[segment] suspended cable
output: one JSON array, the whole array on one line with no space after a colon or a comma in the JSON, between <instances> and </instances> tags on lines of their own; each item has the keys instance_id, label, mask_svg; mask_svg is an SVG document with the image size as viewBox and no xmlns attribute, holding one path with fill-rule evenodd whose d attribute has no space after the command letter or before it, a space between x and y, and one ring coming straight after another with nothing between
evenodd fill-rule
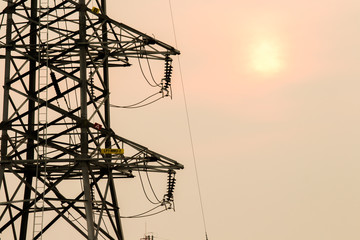
<instances>
[{"instance_id":1,"label":"suspended cable","mask_svg":"<svg viewBox=\"0 0 360 240\"><path fill-rule=\"evenodd\" d=\"M137 57L140 69L143 76L147 83L152 87L159 87L160 91L136 103L129 105L124 106L118 105L110 104L110 107L117 108L123 108L132 109L144 107L156 102L162 98L170 96L171 100L172 98L171 76L172 70L172 65L171 67L172 59L167 55L166 54L165 61L165 76L161 81L161 83L157 83L155 79L154 78L146 49L144 48L143 50L148 66L151 77L154 84L151 83L146 76L143 69L140 59L143 55L141 56L137 51ZM154 100L147 103L143 103L145 102L151 98L157 95L158 94L162 94L162 96ZM136 48L136 44L135 42L135 46Z\"/></svg>"},{"instance_id":2,"label":"suspended cable","mask_svg":"<svg viewBox=\"0 0 360 240\"><path fill-rule=\"evenodd\" d=\"M150 216L158 214L166 210L167 209L164 209L158 212L150 214L147 214L148 213L149 213L162 206L161 204L149 210L139 214L131 216L121 216L121 218L138 218ZM147 215L145 215L146 213Z\"/></svg>"},{"instance_id":3,"label":"suspended cable","mask_svg":"<svg viewBox=\"0 0 360 240\"><path fill-rule=\"evenodd\" d=\"M154 196L158 202L158 203L162 203L161 202L157 196L152 186L149 176L147 169L148 168L145 168L145 172L147 177L150 188L151 189Z\"/></svg>"},{"instance_id":4,"label":"suspended cable","mask_svg":"<svg viewBox=\"0 0 360 240\"><path fill-rule=\"evenodd\" d=\"M136 54L138 55L137 57L139 64L140 69L144 78L148 84L152 87L157 87L157 85L154 85L151 83L150 82L147 78L143 70L139 55L140 54Z\"/></svg>"},{"instance_id":5,"label":"suspended cable","mask_svg":"<svg viewBox=\"0 0 360 240\"><path fill-rule=\"evenodd\" d=\"M144 102L152 97L157 95L158 94L160 93L158 92L155 93L144 99L134 104L129 105L125 106L119 106L111 104L109 105L112 107L123 108L127 108L135 106L140 104Z\"/></svg>"},{"instance_id":6,"label":"suspended cable","mask_svg":"<svg viewBox=\"0 0 360 240\"><path fill-rule=\"evenodd\" d=\"M159 98L152 101L148 103L142 104L144 105L138 105L153 97L157 95L162 93L163 92L158 92L154 94L153 94L137 103L125 106L116 105L112 104L110 104L110 107L117 108L130 108L128 109L134 108L138 108L146 106L151 104L161 99L162 97L163 99L163 96L159 97Z\"/></svg>"},{"instance_id":7,"label":"suspended cable","mask_svg":"<svg viewBox=\"0 0 360 240\"><path fill-rule=\"evenodd\" d=\"M156 102L163 98L163 96L159 97L159 98L154 100L151 102L138 106L130 107L130 108L134 109L135 108L139 108L147 106Z\"/></svg>"},{"instance_id":8,"label":"suspended cable","mask_svg":"<svg viewBox=\"0 0 360 240\"><path fill-rule=\"evenodd\" d=\"M161 213L167 210L168 209L164 209L160 211L155 213L144 215L136 217L131 217L134 218L143 218L153 216Z\"/></svg>"},{"instance_id":9,"label":"suspended cable","mask_svg":"<svg viewBox=\"0 0 360 240\"><path fill-rule=\"evenodd\" d=\"M141 175L139 168L138 169L137 168L141 184L144 194L149 202L153 204L157 204L161 203L157 198L155 194L154 194L156 199L157 199L158 202L153 202L149 197L146 191Z\"/></svg>"},{"instance_id":10,"label":"suspended cable","mask_svg":"<svg viewBox=\"0 0 360 240\"><path fill-rule=\"evenodd\" d=\"M145 49L143 50L145 50L145 54L149 70L151 76L153 81L156 85L157 86L158 86L159 88L160 84L158 84L154 78L150 64L149 60L148 55Z\"/></svg>"},{"instance_id":11,"label":"suspended cable","mask_svg":"<svg viewBox=\"0 0 360 240\"><path fill-rule=\"evenodd\" d=\"M146 50L144 49L145 54L149 70L151 76L153 81L156 84L154 85L150 82L146 76L142 67L142 65L140 59L141 58L138 52L137 53L137 57L140 69L144 78L148 84L152 87L161 87L160 84L157 83L154 78L152 72L151 68L147 54ZM136 48L136 43L135 46Z\"/></svg>"},{"instance_id":12,"label":"suspended cable","mask_svg":"<svg viewBox=\"0 0 360 240\"><path fill-rule=\"evenodd\" d=\"M154 207L149 210L146 211L142 213L130 216L120 216L120 218L142 218L156 215L161 213L169 209L169 208L164 207L166 208L164 209L154 213L148 214L146 213L149 213L160 207L164 206L165 205L161 203ZM95 215L100 215L100 213L98 213L94 212ZM114 215L112 214L110 215L108 215L114 217ZM81 218L80 216L78 219Z\"/></svg>"},{"instance_id":13,"label":"suspended cable","mask_svg":"<svg viewBox=\"0 0 360 240\"><path fill-rule=\"evenodd\" d=\"M180 57L178 56L177 55L178 61L180 77L183 95L185 109L187 122L188 129L190 141L192 152L193 161L195 170L196 179L199 198L201 209L202 216L205 235L206 240L208 240L208 237L206 223L204 210L202 197L199 178L198 173L196 160L196 156L194 146L191 128L190 120L187 101L186 96L185 89L182 72ZM175 25L172 7L171 0L169 0L169 6L171 17L172 26L175 43L176 48L178 48L177 38L176 34Z\"/></svg>"}]
</instances>

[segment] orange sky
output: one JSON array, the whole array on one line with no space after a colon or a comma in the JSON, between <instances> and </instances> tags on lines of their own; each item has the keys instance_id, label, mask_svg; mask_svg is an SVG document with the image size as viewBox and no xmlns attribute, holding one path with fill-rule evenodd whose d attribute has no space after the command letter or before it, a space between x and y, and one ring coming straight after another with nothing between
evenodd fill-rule
<instances>
[{"instance_id":1,"label":"orange sky","mask_svg":"<svg viewBox=\"0 0 360 240\"><path fill-rule=\"evenodd\" d=\"M359 2L350 0L340 1L304 1L295 3L290 1L186 1L172 1L179 47L182 52L181 61L202 189L209 239L277 240L330 239L358 239L360 223L359 159L358 141L360 134L359 93L360 27ZM148 230L156 233L159 238L174 240L187 239L192 240L204 238L201 216L196 190L193 166L186 127L179 75L174 80L174 98L173 102L160 103L144 113L156 112L150 124L143 127L126 125L126 134L150 144L183 162L187 168L178 175L176 199L177 213L146 220ZM140 0L119 5L119 20L127 23L174 45L168 1L144 2ZM282 64L281 70L270 74L259 73L251 67L252 52L258 43L272 41L277 44ZM132 230L128 233L131 239L136 239L139 233L136 228L144 226L140 224L124 223ZM136 135L144 130L151 137ZM143 123L141 117L136 121L139 125ZM138 111L134 116L142 116Z\"/></svg>"},{"instance_id":2,"label":"orange sky","mask_svg":"<svg viewBox=\"0 0 360 240\"><path fill-rule=\"evenodd\" d=\"M207 1L171 0L176 29L178 48L182 53L180 57L204 207L209 240L221 239L252 240L341 240L358 240L360 236L360 153L359 149L360 129L360 69L360 2L353 0L286 1L282 0L227 1L211 0ZM135 110L112 109L113 130L121 135L175 159L185 165L185 169L179 172L175 189L176 212L170 211L158 216L140 220L124 219L123 224L126 240L136 240L142 238L145 231L152 232L157 239L176 240L194 240L205 239L197 189L177 59L174 63L173 100L166 99L146 108ZM168 0L144 1L137 0L127 1L108 0L109 16L132 27L155 37L171 45L175 45ZM118 105L142 98L143 86L137 88L137 81L141 82L140 70L135 62L132 70L116 69L111 72L113 90L111 97L112 103ZM122 215L131 215L149 209L138 180L131 179L118 186ZM264 51L269 54L275 51L281 62L281 68L270 73L256 71L253 66L254 52L264 42L274 42L276 50ZM153 179L161 183L155 187L160 196L163 192L165 180Z\"/></svg>"}]
</instances>

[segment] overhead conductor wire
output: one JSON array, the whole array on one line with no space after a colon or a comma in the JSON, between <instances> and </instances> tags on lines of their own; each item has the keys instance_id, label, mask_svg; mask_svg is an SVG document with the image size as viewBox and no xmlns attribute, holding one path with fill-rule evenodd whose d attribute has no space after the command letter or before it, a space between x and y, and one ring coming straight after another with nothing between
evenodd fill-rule
<instances>
[{"instance_id":1,"label":"overhead conductor wire","mask_svg":"<svg viewBox=\"0 0 360 240\"><path fill-rule=\"evenodd\" d=\"M184 103L186 114L188 128L190 141L191 145L193 160L195 171L196 178L199 197L200 203L203 222L206 240L208 240L208 236L207 231L205 216L203 205L202 196L200 188L199 178L197 168L195 151L194 147L192 134L189 115L187 102L183 78L181 65L180 58L181 57L177 56L178 59L179 71L180 76L183 95ZM169 0L169 5L170 11L173 30L173 32L175 43L176 48L178 48L177 39L174 20L172 7L171 2L171 0Z\"/></svg>"}]
</instances>

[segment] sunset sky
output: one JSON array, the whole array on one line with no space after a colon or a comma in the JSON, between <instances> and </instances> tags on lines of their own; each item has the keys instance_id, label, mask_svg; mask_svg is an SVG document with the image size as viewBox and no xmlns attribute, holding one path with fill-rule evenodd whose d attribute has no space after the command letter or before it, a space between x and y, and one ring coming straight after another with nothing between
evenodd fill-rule
<instances>
[{"instance_id":1,"label":"sunset sky","mask_svg":"<svg viewBox=\"0 0 360 240\"><path fill-rule=\"evenodd\" d=\"M119 135L137 142L184 164L186 169L178 172L175 193L176 210L143 219L123 219L125 240L138 240L147 232L153 233L156 240L205 240L205 233L201 211L181 80L183 80L201 190L208 237L212 240L360 240L360 12L360 0L287 1L283 0L222 1L216 0L171 0L178 48L181 52L180 58L174 58L173 99L165 99L145 108L135 109L111 109L113 130ZM108 0L108 16L171 45L176 45L168 0L136 0L126 1ZM120 105L135 102L147 94L146 85L135 61L132 68L111 69L111 103ZM128 179L118 186L121 215L132 215L149 209L138 179ZM166 187L166 179L154 178L155 190L161 195ZM154 74L162 77L163 69ZM179 61L181 66L182 78L180 74Z\"/></svg>"},{"instance_id":2,"label":"sunset sky","mask_svg":"<svg viewBox=\"0 0 360 240\"><path fill-rule=\"evenodd\" d=\"M180 57L204 207L207 230L210 239L274 240L359 239L360 235L360 152L359 148L360 128L360 80L360 2L351 0L339 1L260 1L177 1L171 0L178 46L182 53ZM176 190L176 212L147 219L137 225L128 220L124 221L125 232L129 239L138 239L144 227L160 239L177 240L192 240L205 239L188 134L178 66L175 62L174 97L172 101L163 101L145 110L113 112L122 116L123 122L121 129L125 135L136 139L177 159L185 165L185 169L178 174ZM168 1L131 1L111 3L109 15L170 44L175 45Z\"/></svg>"}]
</instances>

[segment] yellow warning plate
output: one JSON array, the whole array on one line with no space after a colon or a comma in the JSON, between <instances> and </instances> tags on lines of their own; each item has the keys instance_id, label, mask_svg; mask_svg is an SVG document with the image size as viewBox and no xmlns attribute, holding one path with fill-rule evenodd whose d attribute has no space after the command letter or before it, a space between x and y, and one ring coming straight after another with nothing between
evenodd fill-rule
<instances>
[{"instance_id":1,"label":"yellow warning plate","mask_svg":"<svg viewBox=\"0 0 360 240\"><path fill-rule=\"evenodd\" d=\"M124 154L124 149L101 149L101 154Z\"/></svg>"}]
</instances>

